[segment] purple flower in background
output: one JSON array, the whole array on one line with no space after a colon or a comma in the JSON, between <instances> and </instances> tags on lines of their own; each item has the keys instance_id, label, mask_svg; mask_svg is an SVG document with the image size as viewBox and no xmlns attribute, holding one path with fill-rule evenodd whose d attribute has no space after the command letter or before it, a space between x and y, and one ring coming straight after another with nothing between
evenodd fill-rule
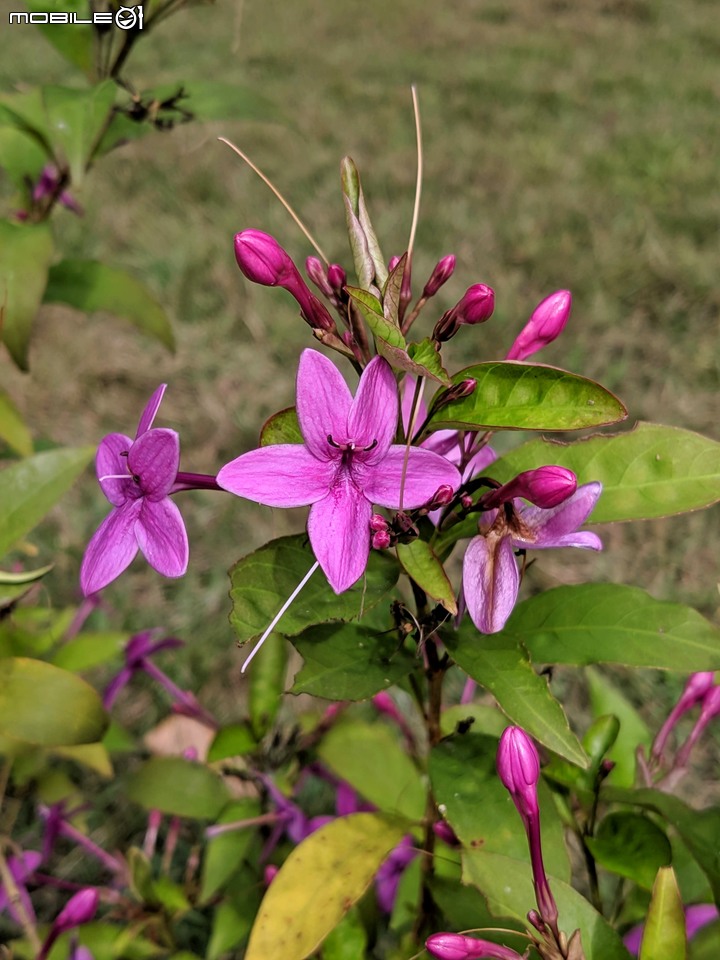
<instances>
[{"instance_id":1,"label":"purple flower in background","mask_svg":"<svg viewBox=\"0 0 720 960\"><path fill-rule=\"evenodd\" d=\"M375 888L379 906L382 911L388 914L392 913L402 875L417 854L412 836L407 834L393 850L377 871L375 878Z\"/></svg>"},{"instance_id":2,"label":"purple flower in background","mask_svg":"<svg viewBox=\"0 0 720 960\"><path fill-rule=\"evenodd\" d=\"M26 886L27 881L42 862L42 855L36 851L26 851L17 856L11 856L7 858L7 864L14 881L20 901L27 917L34 922L35 914ZM7 890L0 884L0 912L7 910L12 918L19 923L20 919L14 905L10 903Z\"/></svg>"},{"instance_id":3,"label":"purple flower in background","mask_svg":"<svg viewBox=\"0 0 720 960\"><path fill-rule=\"evenodd\" d=\"M72 896L53 923L39 954L37 960L45 960L52 946L60 935L92 920L97 910L99 902L99 895L97 889L88 887L80 890Z\"/></svg>"},{"instance_id":4,"label":"purple flower in background","mask_svg":"<svg viewBox=\"0 0 720 960\"><path fill-rule=\"evenodd\" d=\"M376 356L364 370L354 399L335 365L316 350L304 350L297 374L297 415L305 444L280 444L250 451L223 467L217 478L219 485L230 492L269 506L292 507L311 505L307 530L315 556L334 591L339 594L350 587L362 575L367 563L370 546L370 523L373 503L393 509L416 508L427 502L444 483L456 490L460 480L458 470L435 452L411 447L406 460L406 447L392 444L398 421L398 393L392 370L385 360Z\"/></svg>"},{"instance_id":5,"label":"purple flower in background","mask_svg":"<svg viewBox=\"0 0 720 960\"><path fill-rule=\"evenodd\" d=\"M720 915L717 907L713 904L697 904L685 907L686 936L688 941L696 935L701 928L718 919ZM644 922L630 929L623 937L623 942L628 951L635 956L640 952L644 930Z\"/></svg>"},{"instance_id":6,"label":"purple flower in background","mask_svg":"<svg viewBox=\"0 0 720 960\"><path fill-rule=\"evenodd\" d=\"M126 569L140 550L154 569L167 577L180 577L186 572L188 560L188 543L185 527L178 508L169 497L178 475L179 457L179 437L175 431L164 428L153 428L152 424L166 388L164 383L152 395L142 414L134 440L122 434L110 434L101 441L96 457L96 471L103 492L114 508L93 536L85 552L80 573L81 588L86 596L101 590Z\"/></svg>"},{"instance_id":7,"label":"purple flower in background","mask_svg":"<svg viewBox=\"0 0 720 960\"><path fill-rule=\"evenodd\" d=\"M506 359L522 361L540 350L558 337L564 328L568 320L572 304L572 298L570 292L566 290L560 290L552 294L539 303L533 312L528 322L518 336L506 355Z\"/></svg>"},{"instance_id":8,"label":"purple flower in background","mask_svg":"<svg viewBox=\"0 0 720 960\"><path fill-rule=\"evenodd\" d=\"M662 757L668 737L680 718L697 704L701 702L714 684L714 672L699 672L691 675L686 684L682 694L655 738L652 748L652 755L658 759Z\"/></svg>"},{"instance_id":9,"label":"purple flower in background","mask_svg":"<svg viewBox=\"0 0 720 960\"><path fill-rule=\"evenodd\" d=\"M509 948L486 941L454 933L438 933L430 936L426 941L425 946L429 953L438 960L522 960L521 956L515 951Z\"/></svg>"},{"instance_id":10,"label":"purple flower in background","mask_svg":"<svg viewBox=\"0 0 720 960\"><path fill-rule=\"evenodd\" d=\"M463 562L463 590L466 606L473 622L482 633L495 633L503 628L514 607L519 589L520 577L513 551L520 549L548 549L558 547L572 547L597 550L603 549L599 536L591 532L577 530L586 520L592 511L602 491L602 485L597 481L579 487L573 495L551 509L524 505L518 500L513 500L510 519L504 510L490 510L483 518L481 525L482 532L469 543Z\"/></svg>"}]
</instances>

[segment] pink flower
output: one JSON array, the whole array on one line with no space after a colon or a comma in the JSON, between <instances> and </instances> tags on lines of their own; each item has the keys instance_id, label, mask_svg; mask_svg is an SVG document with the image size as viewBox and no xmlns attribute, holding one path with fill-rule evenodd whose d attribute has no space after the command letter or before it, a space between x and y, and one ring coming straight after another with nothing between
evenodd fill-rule
<instances>
[{"instance_id":1,"label":"pink flower","mask_svg":"<svg viewBox=\"0 0 720 960\"><path fill-rule=\"evenodd\" d=\"M572 298L570 292L566 290L559 290L544 299L535 309L526 325L518 336L507 354L506 359L522 361L537 352L557 338L564 328L568 320L572 304Z\"/></svg>"},{"instance_id":2,"label":"pink flower","mask_svg":"<svg viewBox=\"0 0 720 960\"><path fill-rule=\"evenodd\" d=\"M410 448L406 462L406 447L393 444L398 420L398 393L392 370L385 360L376 356L364 370L354 399L333 362L314 350L303 351L297 375L297 415L305 443L274 445L250 451L223 467L217 478L219 485L230 492L268 506L291 507L311 505L307 528L314 554L336 594L345 591L364 573L370 549L370 525L373 503L393 509L420 507L431 499L439 487L446 484L457 490L460 480L457 469L440 456L425 449Z\"/></svg>"}]
</instances>

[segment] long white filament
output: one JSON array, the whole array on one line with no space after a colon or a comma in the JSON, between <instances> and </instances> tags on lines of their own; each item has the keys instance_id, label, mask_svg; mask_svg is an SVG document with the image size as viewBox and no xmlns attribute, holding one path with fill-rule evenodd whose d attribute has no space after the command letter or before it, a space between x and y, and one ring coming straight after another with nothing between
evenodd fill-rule
<instances>
[{"instance_id":1,"label":"long white filament","mask_svg":"<svg viewBox=\"0 0 720 960\"><path fill-rule=\"evenodd\" d=\"M250 663L291 604L306 584L320 564L316 561L309 570L285 602L279 611L266 629L262 636L253 649L241 668L241 672L245 672Z\"/></svg>"}]
</instances>

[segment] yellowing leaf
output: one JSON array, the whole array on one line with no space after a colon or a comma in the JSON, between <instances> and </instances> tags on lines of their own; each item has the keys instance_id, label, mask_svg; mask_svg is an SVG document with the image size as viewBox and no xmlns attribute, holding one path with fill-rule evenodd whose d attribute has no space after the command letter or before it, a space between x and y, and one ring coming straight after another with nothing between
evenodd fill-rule
<instances>
[{"instance_id":1,"label":"yellowing leaf","mask_svg":"<svg viewBox=\"0 0 720 960\"><path fill-rule=\"evenodd\" d=\"M274 879L263 900L252 930L245 960L268 960L276 957L285 960L303 960L315 952L323 940L364 893L382 862L407 831L407 825L403 821L372 813L360 813L336 819L314 833L294 849Z\"/></svg>"}]
</instances>

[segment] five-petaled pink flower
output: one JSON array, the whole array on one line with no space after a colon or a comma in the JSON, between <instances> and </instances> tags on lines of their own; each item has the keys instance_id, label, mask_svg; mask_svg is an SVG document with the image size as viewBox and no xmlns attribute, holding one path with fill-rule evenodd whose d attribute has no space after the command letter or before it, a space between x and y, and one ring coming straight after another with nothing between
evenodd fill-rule
<instances>
[{"instance_id":1,"label":"five-petaled pink flower","mask_svg":"<svg viewBox=\"0 0 720 960\"><path fill-rule=\"evenodd\" d=\"M86 549L80 573L81 588L86 596L99 591L123 572L140 550L154 569L167 577L180 577L186 572L188 561L188 543L185 527L178 508L169 496L178 475L179 457L179 437L175 431L165 428L153 428L152 424L166 388L164 383L153 394L145 408L138 424L135 440L118 433L107 435L100 443L96 457L96 469L101 488L114 508L95 533Z\"/></svg>"},{"instance_id":2,"label":"five-petaled pink flower","mask_svg":"<svg viewBox=\"0 0 720 960\"><path fill-rule=\"evenodd\" d=\"M220 486L230 492L268 506L291 507L311 505L307 528L313 551L332 588L338 594L349 588L364 572L370 548L370 524L373 503L392 509L420 507L431 499L440 486L449 484L455 491L461 482L457 469L439 454L412 446L409 450L393 442L398 423L399 402L396 382L390 366L383 358L375 357L364 370L354 400L342 376L331 361L315 350L303 351L297 375L297 416L305 443L274 445L250 451L223 467L216 480Z\"/></svg>"}]
</instances>

